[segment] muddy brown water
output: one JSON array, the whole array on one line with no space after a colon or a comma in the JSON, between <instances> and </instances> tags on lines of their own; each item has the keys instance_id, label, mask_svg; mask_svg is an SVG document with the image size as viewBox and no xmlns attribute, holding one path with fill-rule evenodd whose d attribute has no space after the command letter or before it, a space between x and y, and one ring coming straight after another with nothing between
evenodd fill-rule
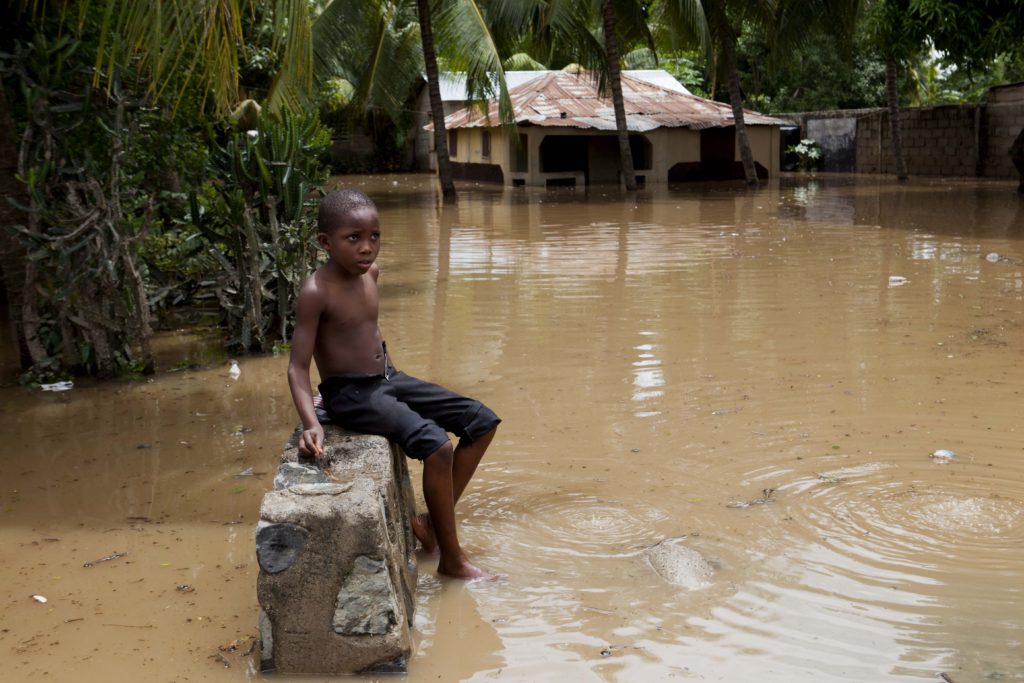
<instances>
[{"instance_id":1,"label":"muddy brown water","mask_svg":"<svg viewBox=\"0 0 1024 683\"><path fill-rule=\"evenodd\" d=\"M618 193L464 188L458 208L440 210L429 178L415 177L344 178L378 198L383 228L381 325L399 367L481 397L505 418L498 439L460 506L462 537L473 559L507 577L494 585L467 585L438 580L423 557L409 681L504 680L529 681L874 681L1024 679L1024 363L1024 206L1010 183L918 180L902 187L880 178L781 179L752 192L730 185L654 188L633 199ZM190 333L174 332L160 337L162 365L206 363L139 382L80 383L64 394L8 386L0 390L0 648L3 680L263 680L244 653L256 628L254 524L283 443L296 421L286 386L284 357L243 357L238 380ZM645 546L676 536L716 567L712 585L690 592L665 582L644 559ZM957 452L948 464L928 457L939 448ZM763 489L775 489L767 504L735 507L763 496ZM2 370L15 371L8 347ZM118 551L126 556L83 567Z\"/></svg>"}]
</instances>

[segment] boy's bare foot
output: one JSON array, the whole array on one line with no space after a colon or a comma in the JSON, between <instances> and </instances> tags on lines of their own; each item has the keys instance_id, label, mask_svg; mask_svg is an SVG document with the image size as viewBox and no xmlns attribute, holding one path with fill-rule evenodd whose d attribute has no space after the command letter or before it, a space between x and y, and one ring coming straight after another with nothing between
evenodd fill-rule
<instances>
[{"instance_id":1,"label":"boy's bare foot","mask_svg":"<svg viewBox=\"0 0 1024 683\"><path fill-rule=\"evenodd\" d=\"M496 581L500 577L485 571L473 565L464 559L449 564L442 558L437 570L439 574L455 578L469 580Z\"/></svg>"},{"instance_id":2,"label":"boy's bare foot","mask_svg":"<svg viewBox=\"0 0 1024 683\"><path fill-rule=\"evenodd\" d=\"M422 546L425 551L432 554L437 550L437 541L432 522L428 513L421 513L411 518L411 525L415 536Z\"/></svg>"}]
</instances>

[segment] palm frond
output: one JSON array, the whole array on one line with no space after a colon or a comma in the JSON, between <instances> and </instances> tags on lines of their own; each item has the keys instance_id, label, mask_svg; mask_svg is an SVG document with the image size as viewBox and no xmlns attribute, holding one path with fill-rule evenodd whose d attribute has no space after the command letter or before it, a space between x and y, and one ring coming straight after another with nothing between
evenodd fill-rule
<instances>
[{"instance_id":1,"label":"palm frond","mask_svg":"<svg viewBox=\"0 0 1024 683\"><path fill-rule=\"evenodd\" d=\"M771 59L769 67L774 69L797 49L816 35L815 29L822 28L835 38L838 50L848 55L853 48L859 2L855 0L776 0L774 14L769 23L767 34Z\"/></svg>"},{"instance_id":2,"label":"palm frond","mask_svg":"<svg viewBox=\"0 0 1024 683\"><path fill-rule=\"evenodd\" d=\"M438 50L452 69L465 72L471 98L481 100L497 97L500 123L511 137L516 137L514 115L504 75L505 69L487 18L481 4L475 0L435 0L432 4L434 33Z\"/></svg>"},{"instance_id":3,"label":"palm frond","mask_svg":"<svg viewBox=\"0 0 1024 683\"><path fill-rule=\"evenodd\" d=\"M658 67L658 62L656 53L648 47L642 47L633 50L625 54L622 59L623 65L626 69L654 69Z\"/></svg>"},{"instance_id":4,"label":"palm frond","mask_svg":"<svg viewBox=\"0 0 1024 683\"><path fill-rule=\"evenodd\" d=\"M528 54L524 52L518 52L505 59L503 63L504 68L508 71L538 71L545 70L549 67L538 61Z\"/></svg>"},{"instance_id":5,"label":"palm frond","mask_svg":"<svg viewBox=\"0 0 1024 683\"><path fill-rule=\"evenodd\" d=\"M282 53L281 68L274 79L267 97L267 103L270 110L275 111L285 108L296 112L308 105L312 94L314 66L311 7L307 1L299 0L279 1L273 16L274 34L273 51Z\"/></svg>"},{"instance_id":6,"label":"palm frond","mask_svg":"<svg viewBox=\"0 0 1024 683\"><path fill-rule=\"evenodd\" d=\"M677 51L683 49L698 49L704 53L705 61L710 63L713 43L703 1L699 0L660 0L653 9L653 32L659 52Z\"/></svg>"},{"instance_id":7,"label":"palm frond","mask_svg":"<svg viewBox=\"0 0 1024 683\"><path fill-rule=\"evenodd\" d=\"M368 0L361 2L336 0L325 7L313 25L313 50L318 86L332 78L343 78L355 86L352 107L378 109L394 121L398 120L423 71L423 58L414 3L404 0Z\"/></svg>"},{"instance_id":8,"label":"palm frond","mask_svg":"<svg viewBox=\"0 0 1024 683\"><path fill-rule=\"evenodd\" d=\"M104 73L110 77L119 64L134 58L139 68L149 76L151 92L156 95L180 97L194 79L219 113L226 113L239 100L238 75L245 49L243 25L245 16L256 11L255 0L163 0L159 2L112 0L92 0L103 4L97 53L95 83L99 83ZM276 0L267 4L274 27L274 50L282 54L282 67L272 92L271 107L287 102L298 107L311 85L312 64L309 5L308 0ZM79 17L86 17L91 0L79 0Z\"/></svg>"}]
</instances>

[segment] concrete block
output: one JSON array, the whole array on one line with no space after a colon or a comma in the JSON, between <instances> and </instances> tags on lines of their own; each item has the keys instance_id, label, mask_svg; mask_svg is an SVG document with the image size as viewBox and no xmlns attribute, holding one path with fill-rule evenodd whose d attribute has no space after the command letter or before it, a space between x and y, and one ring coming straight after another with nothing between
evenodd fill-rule
<instances>
[{"instance_id":1,"label":"concrete block","mask_svg":"<svg viewBox=\"0 0 1024 683\"><path fill-rule=\"evenodd\" d=\"M260 567L256 588L260 607L261 669L290 674L340 675L367 672L404 672L412 648L411 629L416 579L415 542L409 521L415 509L405 456L383 438L352 433L325 424L325 456L320 463L299 460L295 435L285 450L272 491L264 495L256 537L257 557Z\"/></svg>"}]
</instances>

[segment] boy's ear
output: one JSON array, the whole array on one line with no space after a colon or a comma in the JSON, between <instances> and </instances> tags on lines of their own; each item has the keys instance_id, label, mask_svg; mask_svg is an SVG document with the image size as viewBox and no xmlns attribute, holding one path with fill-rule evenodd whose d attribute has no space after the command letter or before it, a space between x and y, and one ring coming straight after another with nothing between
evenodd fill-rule
<instances>
[{"instance_id":1,"label":"boy's ear","mask_svg":"<svg viewBox=\"0 0 1024 683\"><path fill-rule=\"evenodd\" d=\"M317 235L317 242L322 249L329 251L329 239L327 234L320 231Z\"/></svg>"}]
</instances>

